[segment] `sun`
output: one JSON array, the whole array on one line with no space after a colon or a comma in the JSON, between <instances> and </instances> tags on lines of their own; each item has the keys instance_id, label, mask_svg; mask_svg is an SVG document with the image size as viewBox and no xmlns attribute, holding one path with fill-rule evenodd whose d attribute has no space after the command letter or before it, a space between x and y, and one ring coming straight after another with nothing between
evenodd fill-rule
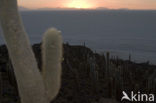
<instances>
[{"instance_id":1,"label":"sun","mask_svg":"<svg viewBox=\"0 0 156 103\"><path fill-rule=\"evenodd\" d=\"M75 8L82 9L80 8L84 9L83 8L85 9L92 8L92 5L86 1L82 0L72 0L71 2L67 3L66 7L71 8Z\"/></svg>"}]
</instances>

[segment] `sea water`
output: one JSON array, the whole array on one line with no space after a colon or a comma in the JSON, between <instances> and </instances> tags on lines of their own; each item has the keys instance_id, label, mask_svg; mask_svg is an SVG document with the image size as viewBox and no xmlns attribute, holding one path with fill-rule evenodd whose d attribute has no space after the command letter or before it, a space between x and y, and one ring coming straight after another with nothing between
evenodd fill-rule
<instances>
[{"instance_id":1,"label":"sea water","mask_svg":"<svg viewBox=\"0 0 156 103\"><path fill-rule=\"evenodd\" d=\"M24 25L29 36L30 40L32 44L41 42L43 34L46 30L47 29L51 27L54 27L62 31L63 39L64 37L64 42L68 42L69 44L76 45L83 45L84 43L93 50L97 52L104 53L108 51L113 55L117 55L121 58L126 59L128 59L128 55L131 54L132 58L133 61L138 62L144 62L149 61L154 64L156 64L156 11L141 11L119 10L102 10L100 11L96 10L92 11L82 10L80 11L29 11L21 12L22 18L24 22ZM3 44L4 42L1 35L0 36L0 44Z\"/></svg>"}]
</instances>

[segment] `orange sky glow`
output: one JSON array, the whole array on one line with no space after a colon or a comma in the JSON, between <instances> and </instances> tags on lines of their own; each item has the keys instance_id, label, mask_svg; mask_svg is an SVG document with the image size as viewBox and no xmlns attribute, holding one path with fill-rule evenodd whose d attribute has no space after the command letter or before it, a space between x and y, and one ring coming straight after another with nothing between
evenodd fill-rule
<instances>
[{"instance_id":1,"label":"orange sky glow","mask_svg":"<svg viewBox=\"0 0 156 103\"><path fill-rule=\"evenodd\" d=\"M93 9L97 8L102 7L113 9L127 8L128 9L149 9L156 10L156 0L18 0L19 5L24 7L33 9L42 8L78 8L89 9Z\"/></svg>"}]
</instances>

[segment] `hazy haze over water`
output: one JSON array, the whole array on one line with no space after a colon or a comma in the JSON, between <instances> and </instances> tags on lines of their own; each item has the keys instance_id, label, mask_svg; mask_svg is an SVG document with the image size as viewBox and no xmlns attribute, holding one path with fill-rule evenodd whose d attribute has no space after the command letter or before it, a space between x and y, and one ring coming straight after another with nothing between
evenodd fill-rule
<instances>
[{"instance_id":1,"label":"hazy haze over water","mask_svg":"<svg viewBox=\"0 0 156 103\"><path fill-rule=\"evenodd\" d=\"M71 44L83 44L83 42L86 42L86 45L94 50L98 51L99 52L111 51L111 53L116 54L123 58L128 58L128 53L132 54L132 59L135 61L147 61L147 60L151 61L156 64L156 11L113 11L108 10L104 11L30 11L22 12L22 16L26 30L29 35L31 42L32 43L36 43L40 42L43 34L47 28L51 27L55 27L62 31L63 37L65 42L68 42L67 41ZM0 37L0 44L4 43L1 36Z\"/></svg>"}]
</instances>

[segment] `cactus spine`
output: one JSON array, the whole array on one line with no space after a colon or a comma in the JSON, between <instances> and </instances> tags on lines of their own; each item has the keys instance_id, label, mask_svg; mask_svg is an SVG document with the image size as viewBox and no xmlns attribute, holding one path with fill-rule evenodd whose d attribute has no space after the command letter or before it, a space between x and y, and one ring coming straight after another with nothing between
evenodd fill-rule
<instances>
[{"instance_id":1,"label":"cactus spine","mask_svg":"<svg viewBox=\"0 0 156 103\"><path fill-rule=\"evenodd\" d=\"M17 0L0 0L0 20L4 36L4 38L6 42L9 53L14 69L17 82L20 96L21 98L21 103L50 103L50 102L49 98L53 99L56 94L57 94L58 90L59 87L55 87L59 85L61 73L60 61L58 61L57 66L51 66L52 67L56 67L56 68L52 68L52 70L45 68L44 71L48 70L49 72L53 71L52 75L47 74L45 71L45 75L49 75L43 78L37 66L37 62L36 61L30 45L29 40L23 26L21 18L18 12L17 4ZM51 53L53 57L55 52L58 51L60 52L54 57L58 57L56 60L58 60L61 55L61 41L59 41L60 43L56 43L58 47L59 48L55 51ZM46 92L49 90L55 90L54 95L50 96L48 96L49 92ZM50 63L54 64L48 60L46 60L47 63L43 63L48 66L43 66L45 67L50 67L50 65L48 64ZM55 35L60 35L60 40L61 38L60 33L58 34L57 31ZM48 47L49 46L45 47L45 51L47 50L48 52ZM53 89L49 89L50 85L52 85ZM53 60L55 59L51 59L46 56L46 59L48 59ZM50 48L49 52L50 51L55 50ZM52 33L54 32L48 32L48 34ZM52 81L50 82L50 79L53 79ZM54 78L55 79L57 80L54 82ZM54 84L52 82L53 82L58 84ZM54 42L58 40L58 39L54 41ZM57 69L59 66L58 71ZM47 53L50 54L50 52ZM57 76L56 77L56 78L53 77Z\"/></svg>"}]
</instances>

